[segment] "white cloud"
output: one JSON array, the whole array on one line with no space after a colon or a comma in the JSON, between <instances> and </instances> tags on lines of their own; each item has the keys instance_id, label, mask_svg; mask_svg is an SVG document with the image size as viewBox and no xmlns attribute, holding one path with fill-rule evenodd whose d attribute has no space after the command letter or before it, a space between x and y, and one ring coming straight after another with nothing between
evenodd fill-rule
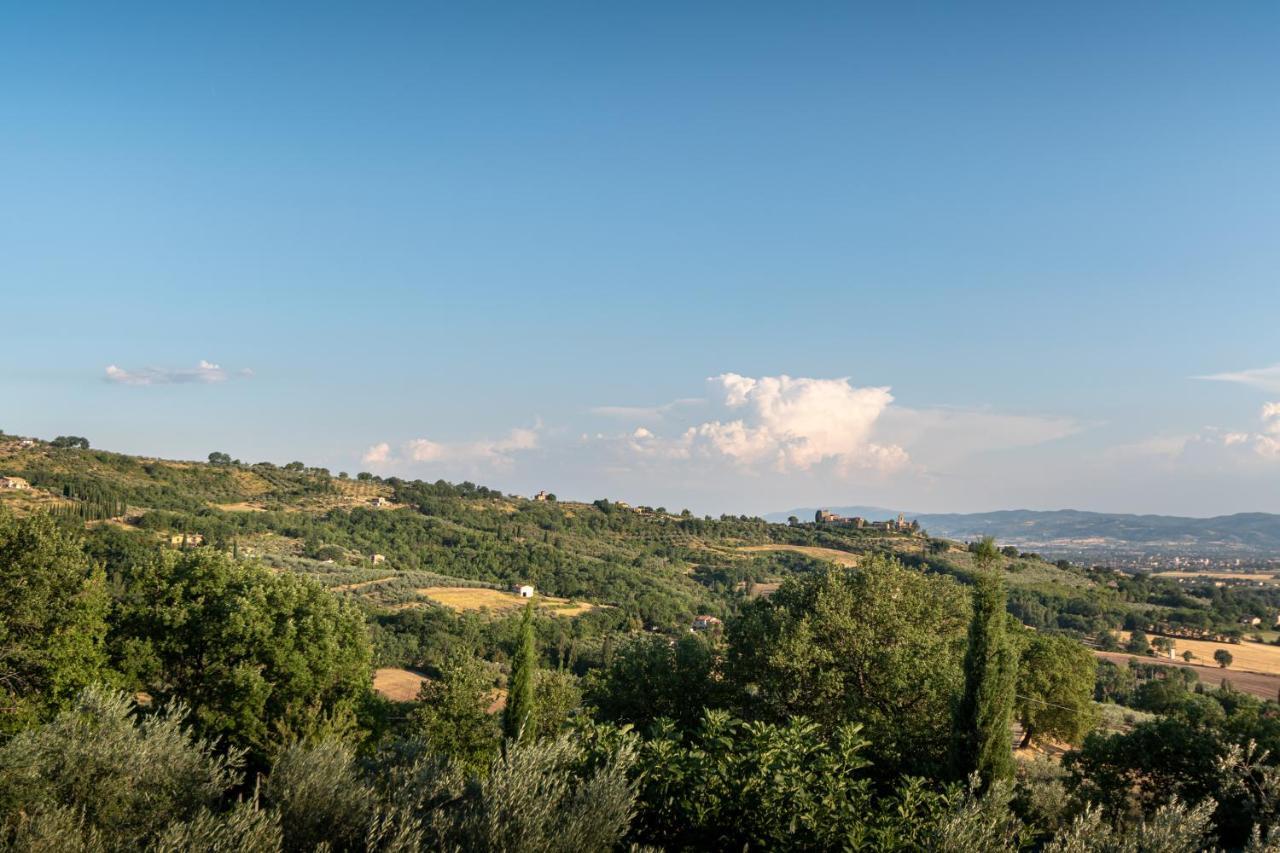
<instances>
[{"instance_id":1,"label":"white cloud","mask_svg":"<svg viewBox=\"0 0 1280 853\"><path fill-rule=\"evenodd\" d=\"M1196 379L1226 382L1242 384L1272 392L1280 392L1280 364L1267 367L1192 377Z\"/></svg>"},{"instance_id":2,"label":"white cloud","mask_svg":"<svg viewBox=\"0 0 1280 853\"><path fill-rule=\"evenodd\" d=\"M380 442L370 447L361 457L362 461L367 464L378 464L385 463L390 458L391 452L391 446L386 442Z\"/></svg>"},{"instance_id":3,"label":"white cloud","mask_svg":"<svg viewBox=\"0 0 1280 853\"><path fill-rule=\"evenodd\" d=\"M864 468L887 470L902 466L909 460L902 447L871 442L872 429L893 399L887 387L853 387L847 378L837 379L794 378L786 376L753 378L730 373L709 379L722 393L724 405L732 410L743 410L742 418L725 421L710 421L688 428L681 440L691 453L725 457L745 466L766 464L778 471L808 470L822 462L832 462L841 470Z\"/></svg>"},{"instance_id":4,"label":"white cloud","mask_svg":"<svg viewBox=\"0 0 1280 853\"><path fill-rule=\"evenodd\" d=\"M141 386L172 384L209 384L222 383L233 377L247 378L253 376L253 370L246 368L232 374L219 365L202 359L195 368L161 368L149 367L127 370L112 364L105 368L105 380L114 384Z\"/></svg>"},{"instance_id":5,"label":"white cloud","mask_svg":"<svg viewBox=\"0 0 1280 853\"><path fill-rule=\"evenodd\" d=\"M1145 456L1161 457L1170 462L1177 460L1184 463L1213 467L1255 467L1259 458L1267 462L1280 461L1280 402L1270 402L1263 405L1260 412L1261 425L1258 431L1226 430L1216 427L1205 427L1195 434L1155 437L1135 444L1114 448L1109 455L1116 456Z\"/></svg>"},{"instance_id":6,"label":"white cloud","mask_svg":"<svg viewBox=\"0 0 1280 853\"><path fill-rule=\"evenodd\" d=\"M1280 434L1280 402L1271 402L1264 404L1261 413L1261 417L1264 423L1264 431L1273 434Z\"/></svg>"},{"instance_id":7,"label":"white cloud","mask_svg":"<svg viewBox=\"0 0 1280 853\"><path fill-rule=\"evenodd\" d=\"M484 439L471 442L438 442L424 437L410 440L401 445L400 454L395 454L388 442L381 442L370 447L362 458L367 464L388 464L400 461L415 463L433 463L472 465L482 464L498 468L508 467L517 453L533 450L539 448L539 435L535 429L515 428L499 439Z\"/></svg>"}]
</instances>

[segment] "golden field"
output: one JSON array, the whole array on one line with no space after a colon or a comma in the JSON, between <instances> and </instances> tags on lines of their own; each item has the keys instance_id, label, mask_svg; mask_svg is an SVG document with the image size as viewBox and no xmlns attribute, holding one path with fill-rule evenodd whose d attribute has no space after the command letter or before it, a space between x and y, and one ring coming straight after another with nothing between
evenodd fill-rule
<instances>
[{"instance_id":1,"label":"golden field","mask_svg":"<svg viewBox=\"0 0 1280 853\"><path fill-rule=\"evenodd\" d=\"M459 611L480 610L486 609L497 611L515 609L523 606L526 601L516 593L488 588L470 587L428 587L417 590L419 594L435 602ZM584 602L570 602L565 599L542 595L537 595L533 600L538 608L553 615L573 617L594 609L596 605Z\"/></svg>"},{"instance_id":2,"label":"golden field","mask_svg":"<svg viewBox=\"0 0 1280 853\"><path fill-rule=\"evenodd\" d=\"M1152 573L1153 577L1172 579L1186 579L1199 578L1219 580L1245 581L1271 583L1280 583L1271 573L1261 572L1250 573L1246 572L1189 571L1164 571Z\"/></svg>"},{"instance_id":3,"label":"golden field","mask_svg":"<svg viewBox=\"0 0 1280 853\"><path fill-rule=\"evenodd\" d=\"M407 669L395 668L379 668L374 672L373 690L388 699L399 702L413 701L417 696L422 683L428 680L423 676Z\"/></svg>"},{"instance_id":4,"label":"golden field","mask_svg":"<svg viewBox=\"0 0 1280 853\"><path fill-rule=\"evenodd\" d=\"M1194 656L1190 662L1199 665L1216 666L1213 656L1215 651L1224 649L1232 655L1232 663L1226 669L1272 675L1280 675L1280 646L1274 646L1247 641L1236 644L1177 638L1171 638L1174 643L1174 657L1171 662L1176 663L1184 662L1182 656L1185 651L1191 651ZM1118 632L1121 643L1127 642L1129 634L1126 630ZM1154 639L1155 635L1149 635L1149 639Z\"/></svg>"}]
</instances>

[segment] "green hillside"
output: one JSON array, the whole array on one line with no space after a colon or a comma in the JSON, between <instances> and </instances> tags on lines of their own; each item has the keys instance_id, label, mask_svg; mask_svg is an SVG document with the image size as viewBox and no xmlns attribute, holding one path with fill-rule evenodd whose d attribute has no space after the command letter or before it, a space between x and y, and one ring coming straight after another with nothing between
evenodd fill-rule
<instances>
[{"instance_id":1,"label":"green hillside","mask_svg":"<svg viewBox=\"0 0 1280 853\"><path fill-rule=\"evenodd\" d=\"M431 603L416 590L445 585L530 583L549 595L609 605L633 621L666 629L685 624L699 611L725 616L741 601L791 575L811 569L823 560L801 550L750 551L751 546L769 545L827 549L846 554L892 553L921 570L965 577L973 566L964 547L907 533L779 524L748 517L697 517L602 500L591 503L528 500L475 485L344 476L304 465L182 462L131 456L93 449L59 448L43 442L24 447L14 438L0 445L0 474L26 478L32 490L0 492L0 499L22 512L42 507L84 519L100 538L126 534L163 541L180 534L198 534L206 545L310 576L382 613ZM1088 576L1029 556L1003 561L1010 586L1031 596L1059 600L1106 598Z\"/></svg>"}]
</instances>

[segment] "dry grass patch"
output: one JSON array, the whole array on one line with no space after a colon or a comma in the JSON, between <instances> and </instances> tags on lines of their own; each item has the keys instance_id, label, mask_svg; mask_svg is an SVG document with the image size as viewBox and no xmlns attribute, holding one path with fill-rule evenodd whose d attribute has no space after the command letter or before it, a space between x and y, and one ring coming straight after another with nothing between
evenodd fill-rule
<instances>
[{"instance_id":1,"label":"dry grass patch","mask_svg":"<svg viewBox=\"0 0 1280 853\"><path fill-rule=\"evenodd\" d=\"M855 567L859 564L860 556L852 553L835 549L813 546L807 546L780 544L769 544L765 545L742 546L736 550L749 553L788 551L802 554L814 558L832 562L845 567Z\"/></svg>"},{"instance_id":2,"label":"dry grass patch","mask_svg":"<svg viewBox=\"0 0 1280 853\"><path fill-rule=\"evenodd\" d=\"M459 611L482 610L505 611L523 607L527 600L512 592L480 587L429 587L416 590L419 594L435 602ZM552 615L571 617L596 609L596 605L584 602L571 602L566 599L542 595L537 595L533 601L539 609Z\"/></svg>"},{"instance_id":3,"label":"dry grass patch","mask_svg":"<svg viewBox=\"0 0 1280 853\"><path fill-rule=\"evenodd\" d=\"M374 672L373 687L374 691L391 701L404 702L412 701L416 699L421 686L427 679L423 676L410 670L398 668L379 668Z\"/></svg>"}]
</instances>

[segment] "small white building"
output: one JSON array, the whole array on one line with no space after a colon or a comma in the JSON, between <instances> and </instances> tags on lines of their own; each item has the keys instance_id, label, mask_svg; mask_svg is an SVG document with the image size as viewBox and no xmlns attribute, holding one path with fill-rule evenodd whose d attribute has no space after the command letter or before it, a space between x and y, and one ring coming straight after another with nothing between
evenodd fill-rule
<instances>
[{"instance_id":1,"label":"small white building","mask_svg":"<svg viewBox=\"0 0 1280 853\"><path fill-rule=\"evenodd\" d=\"M384 555L375 553L371 555L372 564L375 565L382 564L386 559Z\"/></svg>"},{"instance_id":2,"label":"small white building","mask_svg":"<svg viewBox=\"0 0 1280 853\"><path fill-rule=\"evenodd\" d=\"M389 502L386 498L379 496L370 499L369 502L371 506L378 507L386 506Z\"/></svg>"},{"instance_id":3,"label":"small white building","mask_svg":"<svg viewBox=\"0 0 1280 853\"><path fill-rule=\"evenodd\" d=\"M512 586L512 592L514 592L522 598L531 598L535 595L535 590L534 586L525 584L525 585L516 584Z\"/></svg>"},{"instance_id":4,"label":"small white building","mask_svg":"<svg viewBox=\"0 0 1280 853\"><path fill-rule=\"evenodd\" d=\"M723 624L719 618L711 615L697 615L693 621L691 630L696 631L707 631L720 628Z\"/></svg>"}]
</instances>

